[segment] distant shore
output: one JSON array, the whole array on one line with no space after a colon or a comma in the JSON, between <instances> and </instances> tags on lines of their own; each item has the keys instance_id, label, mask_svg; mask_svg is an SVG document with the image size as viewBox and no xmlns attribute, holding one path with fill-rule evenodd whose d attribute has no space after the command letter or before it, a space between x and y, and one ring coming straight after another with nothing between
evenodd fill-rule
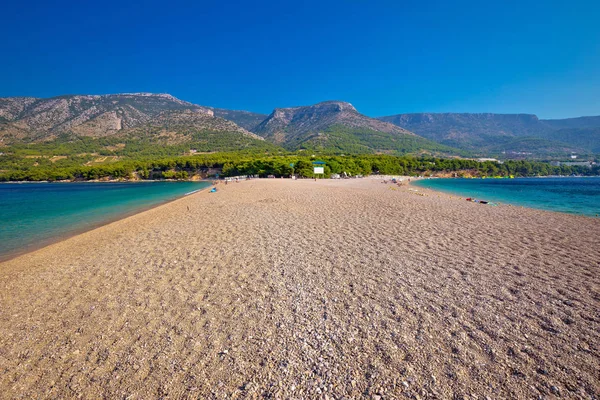
<instances>
[{"instance_id":1,"label":"distant shore","mask_svg":"<svg viewBox=\"0 0 600 400\"><path fill-rule=\"evenodd\" d=\"M248 397L315 398L398 397L447 398L470 396L497 398L534 398L559 394L563 397L592 398L600 396L596 373L600 367L600 321L595 317L600 306L597 294L600 283L600 220L517 207L484 207L443 193L381 183L373 179L323 180L259 179L219 186L217 193L198 192L67 239L0 264L0 387L6 397Z\"/></svg>"}]
</instances>

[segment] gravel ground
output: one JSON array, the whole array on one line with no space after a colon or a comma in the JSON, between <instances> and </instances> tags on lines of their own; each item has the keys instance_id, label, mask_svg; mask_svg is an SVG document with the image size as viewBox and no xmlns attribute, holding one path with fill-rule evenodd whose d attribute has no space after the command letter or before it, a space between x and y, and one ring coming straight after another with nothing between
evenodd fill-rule
<instances>
[{"instance_id":1,"label":"gravel ground","mask_svg":"<svg viewBox=\"0 0 600 400\"><path fill-rule=\"evenodd\" d=\"M599 398L600 392L600 220L507 206L485 206L427 190L387 185L375 180L317 181L256 180L220 186L217 193L200 192L0 264L0 398L319 398L506 399Z\"/></svg>"}]
</instances>

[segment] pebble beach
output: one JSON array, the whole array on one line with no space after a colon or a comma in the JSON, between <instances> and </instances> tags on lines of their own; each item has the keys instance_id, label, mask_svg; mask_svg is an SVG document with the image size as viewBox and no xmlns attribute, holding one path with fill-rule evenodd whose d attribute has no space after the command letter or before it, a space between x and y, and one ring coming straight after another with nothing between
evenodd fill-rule
<instances>
[{"instance_id":1,"label":"pebble beach","mask_svg":"<svg viewBox=\"0 0 600 400\"><path fill-rule=\"evenodd\" d=\"M593 399L600 397L600 219L501 205L496 208L425 189L387 184L375 179L319 180L264 179L217 185L217 193L199 192L0 263L0 398L58 398L189 399L204 398L543 399L564 398Z\"/></svg>"}]
</instances>

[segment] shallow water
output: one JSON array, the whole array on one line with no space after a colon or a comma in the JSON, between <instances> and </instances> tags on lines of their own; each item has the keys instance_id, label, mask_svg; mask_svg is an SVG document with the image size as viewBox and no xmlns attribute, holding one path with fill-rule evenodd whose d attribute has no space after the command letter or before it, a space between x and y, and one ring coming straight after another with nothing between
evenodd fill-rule
<instances>
[{"instance_id":1,"label":"shallow water","mask_svg":"<svg viewBox=\"0 0 600 400\"><path fill-rule=\"evenodd\" d=\"M132 213L171 200L189 193L209 186L209 182L143 182L139 183L14 183L0 184L0 258L37 247L60 237L79 232Z\"/></svg>"},{"instance_id":2,"label":"shallow water","mask_svg":"<svg viewBox=\"0 0 600 400\"><path fill-rule=\"evenodd\" d=\"M553 177L549 178L483 179L429 179L417 181L414 185L459 195L485 200L567 213L584 215L596 217L600 215L600 177Z\"/></svg>"}]
</instances>

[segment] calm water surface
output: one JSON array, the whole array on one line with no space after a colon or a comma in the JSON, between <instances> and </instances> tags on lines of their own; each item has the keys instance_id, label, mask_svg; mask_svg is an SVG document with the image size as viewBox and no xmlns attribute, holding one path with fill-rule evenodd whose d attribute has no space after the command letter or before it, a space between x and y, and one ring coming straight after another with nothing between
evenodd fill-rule
<instances>
[{"instance_id":1,"label":"calm water surface","mask_svg":"<svg viewBox=\"0 0 600 400\"><path fill-rule=\"evenodd\" d=\"M595 217L600 215L600 177L557 177L555 178L526 178L504 179L428 179L414 182L419 186L463 196L547 210Z\"/></svg>"},{"instance_id":2,"label":"calm water surface","mask_svg":"<svg viewBox=\"0 0 600 400\"><path fill-rule=\"evenodd\" d=\"M0 259L17 252L25 251L44 244L57 238L87 229L132 213L177 198L190 192L210 186L209 182L144 182L140 183L14 183L0 184Z\"/></svg>"}]
</instances>

